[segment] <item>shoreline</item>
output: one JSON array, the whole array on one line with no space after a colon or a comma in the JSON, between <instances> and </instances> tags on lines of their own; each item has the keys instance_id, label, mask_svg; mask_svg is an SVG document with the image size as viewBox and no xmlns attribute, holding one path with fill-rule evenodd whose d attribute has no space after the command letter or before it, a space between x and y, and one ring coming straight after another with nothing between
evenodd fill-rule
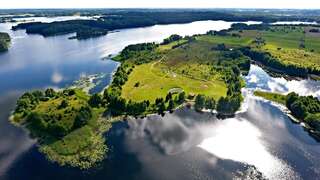
<instances>
[{"instance_id":1,"label":"shoreline","mask_svg":"<svg viewBox=\"0 0 320 180\"><path fill-rule=\"evenodd\" d=\"M318 131L310 126L306 123L305 123L301 120L293 116L291 112L285 105L281 104L281 103L266 99L266 98L252 94L254 98L265 101L265 102L269 102L274 106L278 108L289 118L292 123L297 124L298 124L310 133L310 135L316 139L316 141L319 141L320 143L320 131Z\"/></svg>"}]
</instances>

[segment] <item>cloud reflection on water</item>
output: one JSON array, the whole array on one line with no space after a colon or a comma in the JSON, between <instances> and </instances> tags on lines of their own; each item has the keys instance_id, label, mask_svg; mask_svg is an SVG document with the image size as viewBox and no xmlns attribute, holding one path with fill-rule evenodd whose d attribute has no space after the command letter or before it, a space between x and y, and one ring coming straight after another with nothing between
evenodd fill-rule
<instances>
[{"instance_id":1,"label":"cloud reflection on water","mask_svg":"<svg viewBox=\"0 0 320 180\"><path fill-rule=\"evenodd\" d=\"M295 92L299 94L300 95L312 95L316 97L320 98L320 81L306 80L286 80L285 78L281 77L274 78L269 75L260 67L256 65L251 65L251 67L248 76L244 77L247 83L247 87L250 89L258 89L272 92L276 92L286 94L290 92Z\"/></svg>"}]
</instances>

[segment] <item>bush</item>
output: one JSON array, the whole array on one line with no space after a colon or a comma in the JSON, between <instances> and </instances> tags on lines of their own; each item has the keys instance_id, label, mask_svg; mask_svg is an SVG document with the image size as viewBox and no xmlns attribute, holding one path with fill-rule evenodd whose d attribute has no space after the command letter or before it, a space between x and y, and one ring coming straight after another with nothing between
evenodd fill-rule
<instances>
[{"instance_id":1,"label":"bush","mask_svg":"<svg viewBox=\"0 0 320 180\"><path fill-rule=\"evenodd\" d=\"M91 96L88 102L91 107L99 107L102 103L103 101L101 95L97 94L95 94Z\"/></svg>"}]
</instances>

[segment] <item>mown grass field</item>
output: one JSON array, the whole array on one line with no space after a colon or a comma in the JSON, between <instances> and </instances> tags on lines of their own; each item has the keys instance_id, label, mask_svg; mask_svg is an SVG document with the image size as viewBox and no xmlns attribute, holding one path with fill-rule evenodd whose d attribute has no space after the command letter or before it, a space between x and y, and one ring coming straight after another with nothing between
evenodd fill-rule
<instances>
[{"instance_id":1,"label":"mown grass field","mask_svg":"<svg viewBox=\"0 0 320 180\"><path fill-rule=\"evenodd\" d=\"M227 88L222 78L222 75L213 68L213 63L216 63L219 57L219 53L210 49L215 45L206 39L200 39L196 41L175 49L167 48L173 45L160 46L158 50L163 51L163 57L160 59L149 63L136 66L130 75L128 80L122 88L122 97L130 100L137 101L150 100L152 103L156 98L165 97L172 88L182 88L187 94L191 93L196 94L203 94L217 99L223 96L226 96Z\"/></svg>"},{"instance_id":2,"label":"mown grass field","mask_svg":"<svg viewBox=\"0 0 320 180\"><path fill-rule=\"evenodd\" d=\"M187 93L204 94L208 96L211 96L217 99L222 96L225 96L227 90L226 86L222 80L206 80L194 79L191 77L184 76L173 72L168 69L164 69L160 66L153 63L148 63L136 67L129 77L128 81L123 87L122 96L127 99L139 102L139 101L148 100L153 102L156 98L165 97L171 89L175 88L179 88L183 89ZM136 83L140 83L138 87L134 87Z\"/></svg>"}]
</instances>

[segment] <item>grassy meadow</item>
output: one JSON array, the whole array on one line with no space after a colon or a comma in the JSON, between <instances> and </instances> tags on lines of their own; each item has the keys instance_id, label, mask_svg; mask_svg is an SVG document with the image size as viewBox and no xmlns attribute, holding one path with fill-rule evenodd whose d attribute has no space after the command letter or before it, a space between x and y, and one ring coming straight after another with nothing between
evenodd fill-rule
<instances>
[{"instance_id":1,"label":"grassy meadow","mask_svg":"<svg viewBox=\"0 0 320 180\"><path fill-rule=\"evenodd\" d=\"M216 100L225 95L226 97L227 87L223 79L222 74L213 68L213 63L217 62L219 58L219 52L211 50L214 45L211 41L207 41L211 38L205 38L174 49L170 48L174 44L178 42L174 42L168 45L159 46L157 50L164 54L160 59L149 63L136 66L133 71L129 76L128 80L122 88L122 97L131 100L139 102L139 101L148 100L152 102L157 98L166 96L171 89L178 88L183 89L188 95L189 93L196 94L203 94L215 98Z\"/></svg>"},{"instance_id":2,"label":"grassy meadow","mask_svg":"<svg viewBox=\"0 0 320 180\"><path fill-rule=\"evenodd\" d=\"M301 67L320 69L320 35L315 35L320 33L310 33L309 29L313 27L285 26L287 27L279 26L274 26L269 30L265 30L261 31L257 30L246 30L239 33L243 38L250 38L254 39L258 37L263 39L265 42L265 44L256 48L269 53L280 61L285 64L292 64L297 65ZM251 46L255 47L257 45L252 42Z\"/></svg>"},{"instance_id":3,"label":"grassy meadow","mask_svg":"<svg viewBox=\"0 0 320 180\"><path fill-rule=\"evenodd\" d=\"M256 91L255 90L254 95L257 96L261 97L267 100L273 101L284 105L286 104L286 95L284 95L276 93L268 92L260 91Z\"/></svg>"}]
</instances>

